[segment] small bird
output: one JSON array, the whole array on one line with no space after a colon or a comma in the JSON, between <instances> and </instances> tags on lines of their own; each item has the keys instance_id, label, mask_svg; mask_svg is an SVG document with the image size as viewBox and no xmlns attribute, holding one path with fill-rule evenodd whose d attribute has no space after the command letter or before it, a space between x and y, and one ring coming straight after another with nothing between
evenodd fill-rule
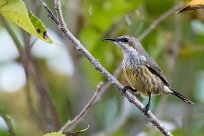
<instances>
[{"instance_id":1,"label":"small bird","mask_svg":"<svg viewBox=\"0 0 204 136\"><path fill-rule=\"evenodd\" d=\"M184 102L188 103L189 104L194 104L194 103L176 91L172 88L170 86L167 80L164 76L163 73L160 68L153 59L149 56L140 43L135 37L131 36L120 36L122 37L114 38L106 38L103 40L109 40L114 42L122 51L124 55L122 66L123 72L130 86L125 86L123 90L124 92L129 89L134 92L149 97L148 102L144 108L144 112L146 112L149 110L151 98L152 95L158 95L163 93L166 94L171 94L178 97L179 98Z\"/></svg>"}]
</instances>

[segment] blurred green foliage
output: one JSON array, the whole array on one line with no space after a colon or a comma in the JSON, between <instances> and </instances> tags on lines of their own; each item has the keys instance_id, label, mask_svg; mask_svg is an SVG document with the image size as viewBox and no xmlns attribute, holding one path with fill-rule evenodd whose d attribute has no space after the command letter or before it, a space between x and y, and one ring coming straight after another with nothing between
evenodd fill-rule
<instances>
[{"instance_id":1,"label":"blurred green foliage","mask_svg":"<svg viewBox=\"0 0 204 136\"><path fill-rule=\"evenodd\" d=\"M200 94L204 95L204 79L203 73L204 71L204 32L204 15L203 9L198 11L192 11L179 14L172 14L157 26L141 43L147 51L159 64L175 89L194 101L196 105L186 105L181 101L171 96L158 96L154 97L151 109L160 120L173 124L172 133L176 136L202 136L204 133L204 112L202 96L199 97ZM176 0L143 0L77 0L63 0L63 12L65 17L68 22L68 27L77 31L73 31L77 36L85 47L100 61L103 66L113 73L121 62L123 57L121 51L109 42L101 41L105 37L116 37L122 35L132 35L136 37L140 36L150 25L154 20L178 3ZM55 104L60 122L60 127L77 115L85 105L91 97L96 89L96 85L101 81L106 81L103 75L94 69L90 62L76 53L77 52L69 42L65 41L71 54L75 70L73 75L68 76L60 75L49 69L45 59L36 58L48 85L52 100ZM142 133L153 136L160 136L161 135L145 118L138 110L129 103L125 104L121 96L114 87L110 87L101 99L101 100L88 114L83 121L78 124L75 130L80 130L85 128L89 123L90 127L86 132L80 135L93 135L99 132L104 132L107 136L113 128L119 124L115 123L122 118L124 113L124 105L126 106L125 110L128 114L125 119L124 123L109 135L118 136L130 136ZM47 133L40 126L38 122L29 111L28 103L26 94L27 88L26 87L14 93L10 93L0 92L0 105L4 107L6 113L13 118L16 133L21 136L35 136ZM50 28L58 34L59 32L47 16L47 14L37 1L33 1L26 2L28 9L32 10L44 23L46 27ZM36 111L41 114L38 103L39 100L35 85L31 80L29 83L33 105ZM124 85L126 83L122 75L118 78ZM53 10L53 1L47 1L47 3ZM0 135L8 135L5 130L0 130ZM172 56L176 56L172 63ZM179 33L179 39L177 42L178 34L175 33ZM5 27L1 25L1 30ZM145 98L143 103L147 103ZM52 132L58 130L48 130ZM71 18L72 13L75 15ZM72 27L80 27L74 29ZM18 62L20 59L14 60Z\"/></svg>"}]
</instances>

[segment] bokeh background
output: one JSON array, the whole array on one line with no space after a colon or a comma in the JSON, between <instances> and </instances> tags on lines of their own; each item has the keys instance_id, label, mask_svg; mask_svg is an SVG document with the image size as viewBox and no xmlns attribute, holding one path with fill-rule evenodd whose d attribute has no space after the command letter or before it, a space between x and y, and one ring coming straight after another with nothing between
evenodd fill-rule
<instances>
[{"instance_id":1,"label":"bokeh background","mask_svg":"<svg viewBox=\"0 0 204 136\"><path fill-rule=\"evenodd\" d=\"M49 45L31 36L13 24L7 22L15 33L17 38L24 47L22 48L23 55L20 54L12 36L8 32L6 27L0 22L0 108L11 118L16 134L20 136L38 136L51 131L58 131L67 121L72 119L79 113L89 100L94 93L97 85L100 81L107 82L102 74L96 71L92 65L79 53L69 41L64 39L61 33L56 26L47 16L47 14L38 1L34 0L25 0L27 8L33 12L42 20L48 29L48 33L58 45ZM142 45L147 51L158 63L173 87L188 98L196 103L193 105L188 105L173 96L159 96L153 97L152 101L151 110L175 136L204 136L204 39L204 14L203 10L197 10L195 11L190 11L179 14L172 14L167 17L151 32L141 40ZM103 37L115 37L123 35L131 35L136 37L140 37L154 21L166 12L181 2L177 0L68 0L62 0L63 13L69 29L82 43L102 64L106 68L112 73L119 67L123 57L121 51L110 42L102 42ZM89 136L156 136L162 135L148 121L142 113L123 98L117 90L111 85L105 92L98 103L92 108L81 122L75 127L73 131L77 131L86 128L89 124L89 129L80 135ZM0 116L0 135L5 136L9 135L4 121ZM45 1L54 12L54 6L53 1ZM121 73L118 78L123 84L127 83ZM145 104L147 99L137 96Z\"/></svg>"}]
</instances>

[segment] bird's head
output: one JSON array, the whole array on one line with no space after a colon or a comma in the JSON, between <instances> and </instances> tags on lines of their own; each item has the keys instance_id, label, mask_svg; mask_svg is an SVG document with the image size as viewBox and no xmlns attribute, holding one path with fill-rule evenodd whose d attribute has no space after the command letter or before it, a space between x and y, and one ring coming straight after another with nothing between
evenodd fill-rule
<instances>
[{"instance_id":1,"label":"bird's head","mask_svg":"<svg viewBox=\"0 0 204 136\"><path fill-rule=\"evenodd\" d=\"M131 36L120 36L122 37L112 38L106 38L103 40L109 40L114 42L123 52L124 53L135 52L139 53L139 52L144 50L140 43L135 37Z\"/></svg>"}]
</instances>

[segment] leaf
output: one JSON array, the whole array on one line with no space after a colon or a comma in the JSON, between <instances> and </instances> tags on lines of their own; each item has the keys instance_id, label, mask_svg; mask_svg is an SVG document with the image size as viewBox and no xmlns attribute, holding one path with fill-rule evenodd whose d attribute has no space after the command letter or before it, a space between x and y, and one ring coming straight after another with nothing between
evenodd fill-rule
<instances>
[{"instance_id":1,"label":"leaf","mask_svg":"<svg viewBox=\"0 0 204 136\"><path fill-rule=\"evenodd\" d=\"M83 133L89 129L89 124L88 127L82 130L74 132L54 132L48 133L42 136L79 136L80 133Z\"/></svg>"},{"instance_id":2,"label":"leaf","mask_svg":"<svg viewBox=\"0 0 204 136\"><path fill-rule=\"evenodd\" d=\"M50 132L52 133L48 133L42 136L64 136L66 135L62 134L62 132Z\"/></svg>"},{"instance_id":3,"label":"leaf","mask_svg":"<svg viewBox=\"0 0 204 136\"><path fill-rule=\"evenodd\" d=\"M204 9L204 0L193 0L189 3L183 8L178 11L174 12L177 13L175 14L180 13L184 11L193 10L200 9Z\"/></svg>"},{"instance_id":4,"label":"leaf","mask_svg":"<svg viewBox=\"0 0 204 136\"><path fill-rule=\"evenodd\" d=\"M89 124L88 127L82 130L74 132L64 132L62 133L66 135L64 136L79 136L80 133L84 133L85 132L89 129Z\"/></svg>"},{"instance_id":5,"label":"leaf","mask_svg":"<svg viewBox=\"0 0 204 136\"><path fill-rule=\"evenodd\" d=\"M64 132L65 136L79 136L79 134L75 132L65 132L65 134Z\"/></svg>"},{"instance_id":6,"label":"leaf","mask_svg":"<svg viewBox=\"0 0 204 136\"><path fill-rule=\"evenodd\" d=\"M30 12L28 12L24 2L21 0L0 0L0 14L1 14L7 19L12 22L13 22L23 29L29 33L46 42L51 44L52 42L53 44L52 38L51 40L47 34L46 28L44 24L35 16Z\"/></svg>"},{"instance_id":7,"label":"leaf","mask_svg":"<svg viewBox=\"0 0 204 136\"><path fill-rule=\"evenodd\" d=\"M32 12L28 12L29 16L30 19L35 29L39 36L43 38L42 40L46 40L48 43L52 43L52 41L47 34L46 28L44 24L43 24L39 18L32 14Z\"/></svg>"}]
</instances>

